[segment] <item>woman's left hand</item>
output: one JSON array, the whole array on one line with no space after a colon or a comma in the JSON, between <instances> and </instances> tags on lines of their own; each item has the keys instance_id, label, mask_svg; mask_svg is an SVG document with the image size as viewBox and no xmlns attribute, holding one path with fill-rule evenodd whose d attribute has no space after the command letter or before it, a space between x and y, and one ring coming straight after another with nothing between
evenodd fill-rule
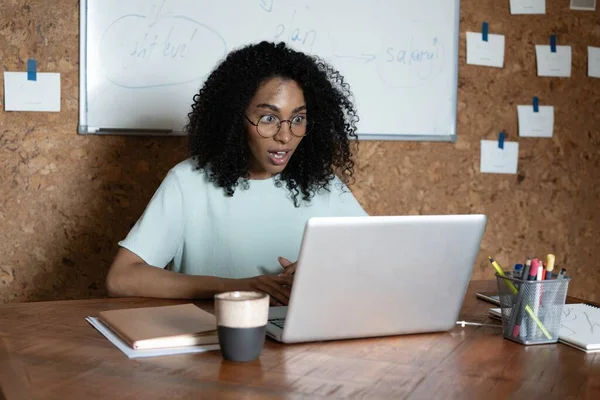
<instances>
[{"instance_id":1,"label":"woman's left hand","mask_svg":"<svg viewBox=\"0 0 600 400\"><path fill-rule=\"evenodd\" d=\"M278 260L281 266L284 270L280 275L294 275L296 268L297 262L293 262L293 263L287 259L283 257L278 257Z\"/></svg>"}]
</instances>

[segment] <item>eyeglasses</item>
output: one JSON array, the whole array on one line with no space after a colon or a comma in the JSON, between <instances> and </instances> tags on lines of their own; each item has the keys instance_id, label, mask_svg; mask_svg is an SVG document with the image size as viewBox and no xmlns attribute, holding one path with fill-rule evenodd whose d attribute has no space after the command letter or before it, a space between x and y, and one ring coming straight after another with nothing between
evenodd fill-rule
<instances>
[{"instance_id":1,"label":"eyeglasses","mask_svg":"<svg viewBox=\"0 0 600 400\"><path fill-rule=\"evenodd\" d=\"M245 115L245 117L249 123L256 127L257 133L264 138L269 138L275 136L280 130L283 123L288 123L292 134L297 137L305 137L312 129L315 124L311 122L303 115L297 115L287 120L281 120L275 115L268 114L269 115L262 115L256 124Z\"/></svg>"}]
</instances>

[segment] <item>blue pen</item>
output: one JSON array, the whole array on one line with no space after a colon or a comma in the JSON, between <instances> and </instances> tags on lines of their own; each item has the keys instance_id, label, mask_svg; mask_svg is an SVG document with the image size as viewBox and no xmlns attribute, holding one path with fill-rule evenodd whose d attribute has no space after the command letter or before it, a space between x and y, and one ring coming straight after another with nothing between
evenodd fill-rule
<instances>
[{"instance_id":1,"label":"blue pen","mask_svg":"<svg viewBox=\"0 0 600 400\"><path fill-rule=\"evenodd\" d=\"M513 278L518 279L522 279L523 267L523 265L521 264L515 264L513 270Z\"/></svg>"}]
</instances>

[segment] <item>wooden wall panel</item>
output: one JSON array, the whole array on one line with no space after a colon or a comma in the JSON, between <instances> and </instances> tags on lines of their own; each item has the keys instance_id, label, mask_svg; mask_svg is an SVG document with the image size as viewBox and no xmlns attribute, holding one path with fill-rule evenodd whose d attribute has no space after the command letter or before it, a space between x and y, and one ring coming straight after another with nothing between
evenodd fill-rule
<instances>
[{"instance_id":1,"label":"wooden wall panel","mask_svg":"<svg viewBox=\"0 0 600 400\"><path fill-rule=\"evenodd\" d=\"M507 0L463 0L461 7L461 40L458 106L458 139L457 143L360 142L355 190L358 200L372 215L409 214L486 213L490 220L472 278L493 278L486 256L492 254L506 267L528 255L542 256L554 251L559 266L567 268L573 278L569 294L600 301L600 271L595 264L600 218L598 207L600 168L600 79L587 78L587 45L600 46L598 12L570 11L567 0L548 0L546 16L510 16ZM39 71L62 73L62 111L58 113L0 113L0 302L13 302L105 296L104 279L118 242L133 224L169 168L185 157L185 139L81 136L76 134L78 111L78 1L66 0L58 2L5 0L0 10L0 56L4 71L25 71L27 58L37 58ZM490 33L506 34L506 54L504 70L465 65L465 31L479 31L483 20L488 21ZM520 142L518 175L479 174L479 140L496 138L502 128L509 134L507 140ZM555 105L555 133L552 139L517 138L516 104L529 104L535 94L543 104ZM536 77L534 44L547 44L551 33L557 34L559 44L573 45L573 76L569 79Z\"/></svg>"}]
</instances>

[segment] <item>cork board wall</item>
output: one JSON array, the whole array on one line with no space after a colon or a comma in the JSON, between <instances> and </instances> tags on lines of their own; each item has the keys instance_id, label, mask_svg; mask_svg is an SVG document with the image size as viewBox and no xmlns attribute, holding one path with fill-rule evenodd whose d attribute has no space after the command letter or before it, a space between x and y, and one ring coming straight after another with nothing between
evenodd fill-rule
<instances>
[{"instance_id":1,"label":"cork board wall","mask_svg":"<svg viewBox=\"0 0 600 400\"><path fill-rule=\"evenodd\" d=\"M486 213L489 221L472 279L491 279L493 275L486 258L491 253L505 266L524 260L524 256L556 253L558 265L567 268L573 278L569 294L600 302L600 269L595 266L596 250L599 246L600 211L597 205L600 192L600 79L587 78L587 45L600 46L600 26L597 12L570 11L567 0L547 0L547 15L510 16L508 0L462 0L461 5L461 37L458 106L458 141L454 143L396 142L361 142L357 156L358 167L353 191L366 210L373 215L416 214ZM78 115L78 2L74 0L51 1L5 0L0 10L0 56L4 71L25 71L27 58L37 58L39 72L61 72L62 89L61 113L0 112L0 302L12 302L97 297L105 295L104 278L120 241L137 219L168 169L187 156L185 138L153 138L82 136L76 134ZM506 34L505 68L497 69L465 65L465 31L479 31L483 20L488 21L490 33ZM502 128L508 133L507 140L520 143L518 175L480 174L479 169L480 139L495 139ZM532 95L538 95L542 103L555 106L555 133L552 139L518 138L516 104L530 104ZM534 44L547 44L551 33L557 34L559 44L570 44L573 49L573 71L571 79L536 77Z\"/></svg>"}]
</instances>

